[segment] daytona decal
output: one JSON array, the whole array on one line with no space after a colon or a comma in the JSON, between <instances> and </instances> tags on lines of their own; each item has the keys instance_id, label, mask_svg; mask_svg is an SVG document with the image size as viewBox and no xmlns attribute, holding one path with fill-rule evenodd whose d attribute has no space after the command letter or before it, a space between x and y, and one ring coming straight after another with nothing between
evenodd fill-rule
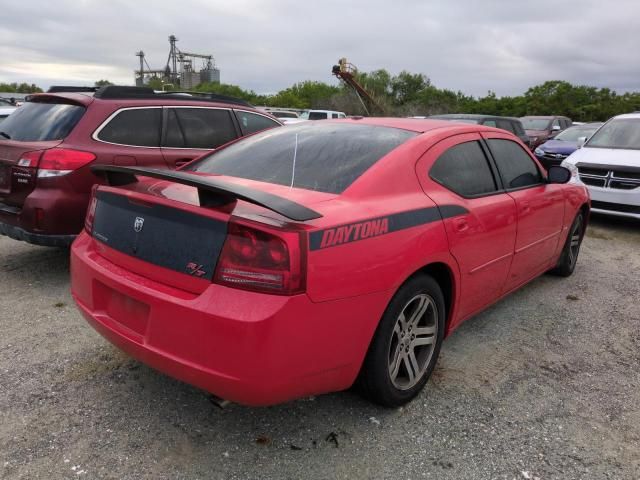
<instances>
[{"instance_id":1,"label":"daytona decal","mask_svg":"<svg viewBox=\"0 0 640 480\"><path fill-rule=\"evenodd\" d=\"M455 205L447 205L439 208L435 207L408 211L370 219L359 222L337 226L310 233L310 250L316 250L383 235L389 233L446 218L463 214L468 212L465 208Z\"/></svg>"}]
</instances>

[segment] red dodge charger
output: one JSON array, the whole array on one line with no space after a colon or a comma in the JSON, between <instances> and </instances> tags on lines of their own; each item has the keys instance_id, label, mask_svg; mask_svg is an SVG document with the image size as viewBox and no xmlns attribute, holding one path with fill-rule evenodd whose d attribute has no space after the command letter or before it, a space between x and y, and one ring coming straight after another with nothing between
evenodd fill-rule
<instances>
[{"instance_id":1,"label":"red dodge charger","mask_svg":"<svg viewBox=\"0 0 640 480\"><path fill-rule=\"evenodd\" d=\"M368 399L387 406L403 405L421 391L433 371L443 339L465 320L548 270L567 277L573 272L589 215L589 196L572 170L554 166L547 173L515 136L494 128L432 120L370 118L304 123L254 134L201 158L176 171L110 166L94 167L109 185L95 187L84 230L72 247L72 293L82 313L95 329L125 352L161 371L226 399L249 405L269 405L309 395L341 390L357 384Z\"/></svg>"}]
</instances>

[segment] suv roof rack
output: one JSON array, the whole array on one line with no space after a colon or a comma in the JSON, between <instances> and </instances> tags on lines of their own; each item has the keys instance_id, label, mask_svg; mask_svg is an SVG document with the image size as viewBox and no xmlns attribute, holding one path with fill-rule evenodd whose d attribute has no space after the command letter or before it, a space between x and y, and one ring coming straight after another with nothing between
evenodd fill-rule
<instances>
[{"instance_id":1,"label":"suv roof rack","mask_svg":"<svg viewBox=\"0 0 640 480\"><path fill-rule=\"evenodd\" d=\"M103 86L95 91L94 98L103 99L156 99L163 98L186 101L190 100L205 101L228 103L251 107L250 103L234 97L205 92L183 91L176 91L158 92L148 87L116 86Z\"/></svg>"},{"instance_id":2,"label":"suv roof rack","mask_svg":"<svg viewBox=\"0 0 640 480\"><path fill-rule=\"evenodd\" d=\"M79 92L92 93L97 91L100 87L78 86L51 86L46 93L60 93L65 92L70 93Z\"/></svg>"}]
</instances>

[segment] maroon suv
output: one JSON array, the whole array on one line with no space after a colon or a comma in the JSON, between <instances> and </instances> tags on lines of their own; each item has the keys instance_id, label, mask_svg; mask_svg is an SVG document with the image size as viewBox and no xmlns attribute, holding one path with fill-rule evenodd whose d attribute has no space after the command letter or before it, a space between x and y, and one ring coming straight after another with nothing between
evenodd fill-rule
<instances>
[{"instance_id":1,"label":"maroon suv","mask_svg":"<svg viewBox=\"0 0 640 480\"><path fill-rule=\"evenodd\" d=\"M97 164L152 167L173 169L238 137L281 125L277 119L255 109L245 102L228 97L210 95L205 98L183 93L155 93L149 88L107 86L94 92L83 89L71 93L68 88L53 87L48 93L33 95L0 125L0 234L39 245L68 246L82 229L92 186L102 181L90 171L90 166Z\"/></svg>"}]
</instances>

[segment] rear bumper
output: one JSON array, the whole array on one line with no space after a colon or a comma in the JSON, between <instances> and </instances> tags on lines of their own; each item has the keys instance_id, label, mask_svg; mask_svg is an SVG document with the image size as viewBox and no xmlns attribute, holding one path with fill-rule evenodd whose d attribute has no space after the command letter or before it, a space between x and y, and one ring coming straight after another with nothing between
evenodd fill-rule
<instances>
[{"instance_id":1,"label":"rear bumper","mask_svg":"<svg viewBox=\"0 0 640 480\"><path fill-rule=\"evenodd\" d=\"M25 230L16 226L0 222L0 234L16 240L24 241L36 245L56 247L69 247L77 236L73 235L49 235L31 232Z\"/></svg>"},{"instance_id":2,"label":"rear bumper","mask_svg":"<svg viewBox=\"0 0 640 480\"><path fill-rule=\"evenodd\" d=\"M71 262L72 294L86 320L109 341L133 357L164 373L232 401L255 406L279 403L300 397L345 389L351 386L358 373L374 331L388 301L389 294L385 292L329 302L314 303L305 295L287 297L254 293L212 284L201 294L194 294L176 289L141 276L110 262L96 252L94 239L82 232L72 247Z\"/></svg>"}]
</instances>

